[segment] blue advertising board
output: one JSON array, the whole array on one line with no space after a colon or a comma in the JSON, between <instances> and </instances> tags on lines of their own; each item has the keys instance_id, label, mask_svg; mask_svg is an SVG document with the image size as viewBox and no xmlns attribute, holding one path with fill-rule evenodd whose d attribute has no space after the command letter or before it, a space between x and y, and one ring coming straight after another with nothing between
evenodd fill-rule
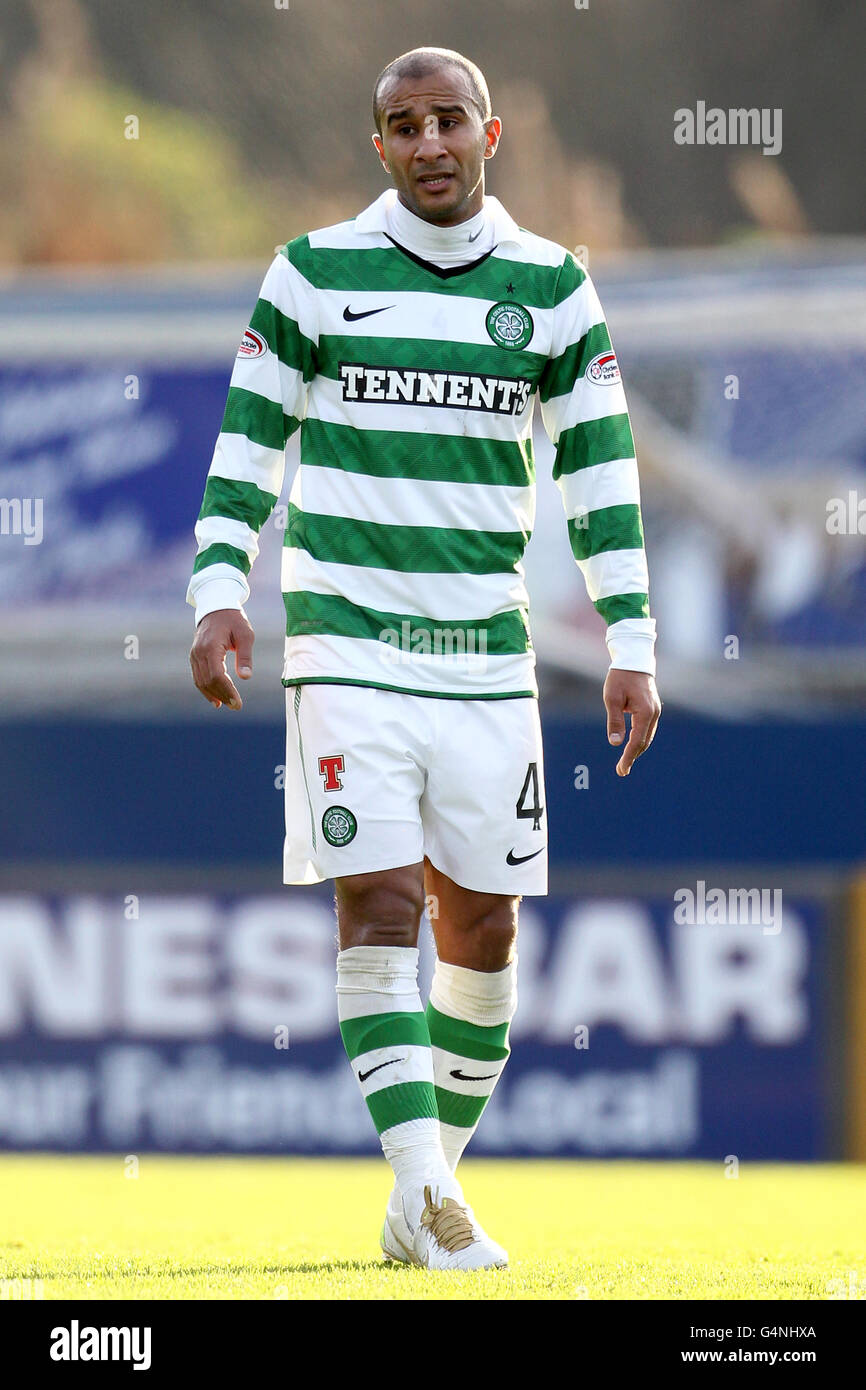
<instances>
[{"instance_id":1,"label":"blue advertising board","mask_svg":"<svg viewBox=\"0 0 866 1390\"><path fill-rule=\"evenodd\" d=\"M110 364L0 367L0 495L23 501L22 536L11 535L0 551L0 591L11 605L116 598L182 600L194 547L191 527L198 513L206 473L221 420L231 361L220 371L194 366L153 368L130 359Z\"/></svg>"},{"instance_id":2,"label":"blue advertising board","mask_svg":"<svg viewBox=\"0 0 866 1390\"><path fill-rule=\"evenodd\" d=\"M337 1032L334 984L334 912L326 888L238 896L101 894L0 896L0 1147L5 1149L297 1153L375 1153L377 1142ZM637 1156L809 1160L834 1156L827 1054L833 978L827 904L817 896L770 893L748 902L724 889L723 920L682 909L682 896L702 889L693 883L676 896L558 896L524 901L521 914L518 1015L512 1030L512 1056L471 1148L488 1155ZM430 930L422 929L422 985L433 969Z\"/></svg>"},{"instance_id":3,"label":"blue advertising board","mask_svg":"<svg viewBox=\"0 0 866 1390\"><path fill-rule=\"evenodd\" d=\"M866 720L851 715L843 728L837 721L726 722L665 711L655 744L627 780L613 774L618 754L607 744L601 699L593 717L576 718L541 700L551 868L589 872L602 865L654 867L687 863L834 865L841 875L866 858ZM197 719L157 722L71 719L5 721L0 747L0 865L32 865L49 861L103 866L129 862L198 867L203 876L225 865L271 868L278 884L284 826L280 768L285 760L285 725L215 713L196 695L201 707ZM228 775L237 816L223 814ZM267 673L258 665L256 681L279 680L278 670ZM179 661L178 682L192 683Z\"/></svg>"}]
</instances>

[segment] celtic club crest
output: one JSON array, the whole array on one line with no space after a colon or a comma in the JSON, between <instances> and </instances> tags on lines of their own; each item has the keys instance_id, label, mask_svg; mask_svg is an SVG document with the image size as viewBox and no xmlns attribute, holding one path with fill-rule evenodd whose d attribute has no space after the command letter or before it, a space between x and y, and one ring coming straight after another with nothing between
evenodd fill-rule
<instances>
[{"instance_id":1,"label":"celtic club crest","mask_svg":"<svg viewBox=\"0 0 866 1390\"><path fill-rule=\"evenodd\" d=\"M322 819L322 829L328 843L336 847L344 846L352 841L357 831L357 820L353 813L345 807L339 806L331 806L324 812Z\"/></svg>"},{"instance_id":2,"label":"celtic club crest","mask_svg":"<svg viewBox=\"0 0 866 1390\"><path fill-rule=\"evenodd\" d=\"M491 308L486 317L486 327L489 335L497 345L509 350L519 350L525 347L531 339L534 327L532 318L526 308L513 301L500 301Z\"/></svg>"}]
</instances>

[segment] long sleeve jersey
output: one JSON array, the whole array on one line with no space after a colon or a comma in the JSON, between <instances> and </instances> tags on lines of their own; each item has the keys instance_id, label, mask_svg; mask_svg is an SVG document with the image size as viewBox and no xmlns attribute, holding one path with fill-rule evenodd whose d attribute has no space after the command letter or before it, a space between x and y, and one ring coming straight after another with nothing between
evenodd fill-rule
<instances>
[{"instance_id":1,"label":"long sleeve jersey","mask_svg":"<svg viewBox=\"0 0 866 1390\"><path fill-rule=\"evenodd\" d=\"M341 682L451 698L502 698L537 695L522 557L534 521L535 493L532 422L536 397L555 452L554 476L561 491L572 549L592 603L605 621L612 666L654 673L655 624L649 611L637 464L623 387L601 306L589 276L567 249L520 228L494 197L483 202L495 241L491 250L462 265L443 267L412 253L388 235L392 189L354 219L298 237L275 256L239 350L196 530L198 550L187 597L199 620L212 610L243 606L261 529L276 506L283 482L286 440L300 428L300 464L289 495L281 566L287 633L282 683Z\"/></svg>"}]
</instances>

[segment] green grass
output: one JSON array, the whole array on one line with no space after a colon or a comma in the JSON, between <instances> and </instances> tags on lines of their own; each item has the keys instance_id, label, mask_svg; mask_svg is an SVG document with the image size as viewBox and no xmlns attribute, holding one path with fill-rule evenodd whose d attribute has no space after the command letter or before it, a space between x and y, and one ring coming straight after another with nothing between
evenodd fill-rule
<instances>
[{"instance_id":1,"label":"green grass","mask_svg":"<svg viewBox=\"0 0 866 1390\"><path fill-rule=\"evenodd\" d=\"M866 1296L866 1168L846 1166L742 1165L737 1180L725 1179L723 1164L614 1162L468 1161L460 1169L465 1189L481 1221L511 1253L510 1270L449 1275L381 1264L377 1241L390 1184L384 1161L141 1157L138 1178L126 1178L123 1157L15 1156L0 1157L3 1218L0 1230L0 1279L41 1279L44 1298L267 1299L283 1298L364 1299L545 1299L827 1298L829 1281L855 1274Z\"/></svg>"}]
</instances>

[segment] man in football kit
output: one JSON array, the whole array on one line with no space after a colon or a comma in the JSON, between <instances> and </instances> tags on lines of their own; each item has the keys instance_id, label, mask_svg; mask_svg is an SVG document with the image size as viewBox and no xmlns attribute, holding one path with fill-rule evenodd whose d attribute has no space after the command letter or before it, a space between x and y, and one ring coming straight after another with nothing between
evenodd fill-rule
<instances>
[{"instance_id":1,"label":"man in football kit","mask_svg":"<svg viewBox=\"0 0 866 1390\"><path fill-rule=\"evenodd\" d=\"M652 740L659 715L637 469L623 389L603 314L588 275L566 249L520 228L484 187L484 161L494 156L501 132L480 70L451 50L417 49L387 65L374 88L375 148L394 186L353 219L294 239L276 255L243 338L196 528L198 552L187 599L197 608L191 663L196 685L215 707L242 708L224 659L232 651L241 681L252 674L253 633L243 611L258 534L281 493L286 439L300 428L301 462L290 493L281 572L287 623L283 680L287 699L285 883L335 882L338 925L337 996L341 1037L395 1178L381 1238L386 1257L439 1269L505 1266L508 1255L479 1225L454 1172L509 1056L508 1033L516 1005L516 936L519 897L548 891L543 761L522 555L534 518L533 410L536 394L551 441L573 550L596 608L606 621L611 664L604 686L610 743L625 744L616 771L624 777ZM417 936L426 902L438 953L429 1002L419 996Z\"/></svg>"}]
</instances>

